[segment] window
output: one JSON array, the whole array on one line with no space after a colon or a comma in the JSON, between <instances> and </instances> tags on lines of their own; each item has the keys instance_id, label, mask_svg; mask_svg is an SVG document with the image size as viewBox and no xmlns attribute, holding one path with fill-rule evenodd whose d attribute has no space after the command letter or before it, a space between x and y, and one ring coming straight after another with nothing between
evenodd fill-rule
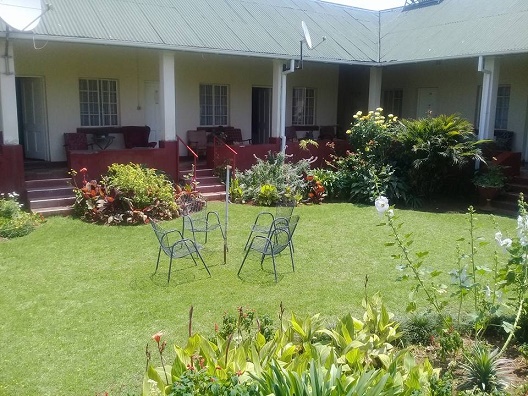
<instances>
[{"instance_id":1,"label":"window","mask_svg":"<svg viewBox=\"0 0 528 396\"><path fill-rule=\"evenodd\" d=\"M315 88L293 88L292 113L292 125L315 125Z\"/></svg>"},{"instance_id":2,"label":"window","mask_svg":"<svg viewBox=\"0 0 528 396\"><path fill-rule=\"evenodd\" d=\"M508 115L510 96L510 86L498 86L497 101L496 113L495 122L495 129L507 129L508 119Z\"/></svg>"},{"instance_id":3,"label":"window","mask_svg":"<svg viewBox=\"0 0 528 396\"><path fill-rule=\"evenodd\" d=\"M386 90L382 92L382 99L381 101L384 115L392 114L400 118L402 117L403 90L399 89L394 90Z\"/></svg>"},{"instance_id":4,"label":"window","mask_svg":"<svg viewBox=\"0 0 528 396\"><path fill-rule=\"evenodd\" d=\"M200 126L211 126L215 125L220 126L225 126L229 125L229 121L228 117L229 111L229 91L227 85L222 85L200 84Z\"/></svg>"},{"instance_id":5,"label":"window","mask_svg":"<svg viewBox=\"0 0 528 396\"><path fill-rule=\"evenodd\" d=\"M499 85L497 93L497 102L496 109L495 122L494 129L507 129L508 121L508 115L509 107L511 86L507 85ZM482 95L482 86L478 86L477 93L476 114L474 126L478 129L480 120L480 111Z\"/></svg>"},{"instance_id":6,"label":"window","mask_svg":"<svg viewBox=\"0 0 528 396\"><path fill-rule=\"evenodd\" d=\"M119 124L118 109L118 103L117 80L105 79L80 79L79 84L80 106L81 126L116 126Z\"/></svg>"}]
</instances>

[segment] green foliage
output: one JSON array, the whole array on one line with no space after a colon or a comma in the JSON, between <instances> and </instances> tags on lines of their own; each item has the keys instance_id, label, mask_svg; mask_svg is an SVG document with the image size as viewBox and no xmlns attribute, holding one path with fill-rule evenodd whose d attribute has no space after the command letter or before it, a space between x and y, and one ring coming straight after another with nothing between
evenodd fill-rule
<instances>
[{"instance_id":1,"label":"green foliage","mask_svg":"<svg viewBox=\"0 0 528 396\"><path fill-rule=\"evenodd\" d=\"M307 198L303 202L309 204L321 204L326 196L326 192L325 188L322 183L317 176L313 175L308 175L306 179L308 184L307 187L307 194L305 194Z\"/></svg>"},{"instance_id":2,"label":"green foliage","mask_svg":"<svg viewBox=\"0 0 528 396\"><path fill-rule=\"evenodd\" d=\"M421 345L425 346L433 344L438 333L438 329L442 327L441 319L437 315L431 314L425 314L412 314L402 322L402 340L405 345Z\"/></svg>"},{"instance_id":3,"label":"green foliage","mask_svg":"<svg viewBox=\"0 0 528 396\"><path fill-rule=\"evenodd\" d=\"M239 308L238 319L226 315L222 331L217 332L214 340L210 341L198 334L190 336L185 347L175 346L176 356L172 366L156 369L150 366L146 373L144 384L155 382L162 395L181 394L173 392L177 389L187 390L198 386L200 394L209 394L205 383L213 376L220 381L225 381L237 374L242 384L250 385L254 380L259 386L259 394L306 395L357 395L410 394L429 384L430 378L435 372L427 361L422 365L418 365L407 351L397 351L392 344L400 337L392 314L388 312L379 294L363 301L365 312L361 321L348 314L332 329L327 329L318 314L300 321L293 313L289 322L283 322L281 309L281 325L268 341L260 331L251 334L252 316ZM149 387L144 386L144 395L148 394ZM164 375L170 375L171 380L165 380ZM245 335L237 336L237 332Z\"/></svg>"},{"instance_id":4,"label":"green foliage","mask_svg":"<svg viewBox=\"0 0 528 396\"><path fill-rule=\"evenodd\" d=\"M406 170L411 189L416 196L428 196L447 191L452 191L463 183L467 184L472 174L464 171L464 167L474 159L481 159L481 151L480 146L482 142L477 140L472 124L458 115L454 114L413 120L409 119L400 122L397 132L397 140L402 145L400 155L400 166Z\"/></svg>"},{"instance_id":5,"label":"green foliage","mask_svg":"<svg viewBox=\"0 0 528 396\"><path fill-rule=\"evenodd\" d=\"M497 165L486 166L483 170L478 172L472 180L476 186L485 187L493 187L500 188L504 187L506 179L504 172L502 167Z\"/></svg>"},{"instance_id":6,"label":"green foliage","mask_svg":"<svg viewBox=\"0 0 528 396\"><path fill-rule=\"evenodd\" d=\"M44 219L39 214L29 213L22 210L22 205L18 201L18 194L14 193L10 193L6 194L0 194L0 238L13 238L25 236L32 232Z\"/></svg>"},{"instance_id":7,"label":"green foliage","mask_svg":"<svg viewBox=\"0 0 528 396\"><path fill-rule=\"evenodd\" d=\"M82 186L74 188L76 199L73 207L75 215L88 222L108 224L140 224L148 222L148 218L161 219L170 219L176 216L178 207L175 202L175 192L172 182L163 174L154 169L147 168L141 165L129 163L131 164L114 164L109 167L108 172L99 183L95 180L87 181L86 176L87 171L84 167L80 172L83 177ZM77 173L72 171L73 178Z\"/></svg>"},{"instance_id":8,"label":"green foliage","mask_svg":"<svg viewBox=\"0 0 528 396\"><path fill-rule=\"evenodd\" d=\"M463 391L475 388L487 393L504 389L507 383L507 379L513 370L506 359L501 359L498 350L491 350L487 347L481 344L476 344L470 352L464 354L464 363L460 365L464 373L460 387Z\"/></svg>"},{"instance_id":9,"label":"green foliage","mask_svg":"<svg viewBox=\"0 0 528 396\"><path fill-rule=\"evenodd\" d=\"M272 154L271 152L263 159L257 158L257 163L247 170L237 175L239 182L239 186L242 190L242 199L245 201L254 201L259 204L264 205L275 205L290 200L302 195L306 188L307 183L305 177L310 168L310 161L303 159L296 163L291 163L286 161L288 157L282 153Z\"/></svg>"},{"instance_id":10,"label":"green foliage","mask_svg":"<svg viewBox=\"0 0 528 396\"><path fill-rule=\"evenodd\" d=\"M168 396L185 396L192 395L215 396L225 395L234 396L256 396L260 395L256 385L249 383L241 383L239 377L235 375L228 379L224 380L220 380L214 376L209 375L204 368L198 369L190 368L181 375L178 381L173 384Z\"/></svg>"},{"instance_id":11,"label":"green foliage","mask_svg":"<svg viewBox=\"0 0 528 396\"><path fill-rule=\"evenodd\" d=\"M324 188L328 199L335 199L339 198L340 191L339 190L339 175L335 170L329 169L320 168L312 169L312 173L315 178L320 181Z\"/></svg>"},{"instance_id":12,"label":"green foliage","mask_svg":"<svg viewBox=\"0 0 528 396\"><path fill-rule=\"evenodd\" d=\"M260 190L258 194L255 198L255 204L263 206L272 206L276 205L280 198L279 194L275 185L269 184L265 184L260 187Z\"/></svg>"},{"instance_id":13,"label":"green foliage","mask_svg":"<svg viewBox=\"0 0 528 396\"><path fill-rule=\"evenodd\" d=\"M215 329L218 333L218 335L224 339L236 336L240 342L253 336L255 332L260 332L264 337L266 341L272 339L274 334L273 321L268 315L257 316L256 312L251 309L245 309L242 307L238 307L236 316L228 313L224 313L220 327L216 329L217 325L215 325Z\"/></svg>"}]
</instances>

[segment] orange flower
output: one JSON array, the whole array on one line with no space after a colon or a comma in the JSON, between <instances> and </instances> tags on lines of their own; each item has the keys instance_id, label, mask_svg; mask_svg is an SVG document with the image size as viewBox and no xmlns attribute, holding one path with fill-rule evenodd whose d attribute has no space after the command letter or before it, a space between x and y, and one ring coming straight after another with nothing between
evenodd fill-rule
<instances>
[{"instance_id":1,"label":"orange flower","mask_svg":"<svg viewBox=\"0 0 528 396\"><path fill-rule=\"evenodd\" d=\"M111 203L114 202L114 198L109 196L106 197L107 201L107 202Z\"/></svg>"},{"instance_id":2,"label":"orange flower","mask_svg":"<svg viewBox=\"0 0 528 396\"><path fill-rule=\"evenodd\" d=\"M307 181L312 181L314 178L314 176L312 175L308 175L307 177Z\"/></svg>"},{"instance_id":3,"label":"orange flower","mask_svg":"<svg viewBox=\"0 0 528 396\"><path fill-rule=\"evenodd\" d=\"M309 194L308 192L308 196L309 198L313 198L314 197L314 193L310 192Z\"/></svg>"},{"instance_id":4,"label":"orange flower","mask_svg":"<svg viewBox=\"0 0 528 396\"><path fill-rule=\"evenodd\" d=\"M158 345L163 334L160 330L159 332L158 332L152 336L152 338Z\"/></svg>"}]
</instances>

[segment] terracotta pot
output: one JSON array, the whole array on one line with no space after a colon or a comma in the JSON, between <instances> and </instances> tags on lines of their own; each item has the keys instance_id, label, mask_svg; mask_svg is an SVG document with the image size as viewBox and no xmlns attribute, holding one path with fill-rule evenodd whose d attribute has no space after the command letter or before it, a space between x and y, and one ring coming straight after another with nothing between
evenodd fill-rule
<instances>
[{"instance_id":1,"label":"terracotta pot","mask_svg":"<svg viewBox=\"0 0 528 396\"><path fill-rule=\"evenodd\" d=\"M493 199L500 193L501 189L500 187L489 187L477 186L478 191L480 197L486 200L491 200Z\"/></svg>"}]
</instances>

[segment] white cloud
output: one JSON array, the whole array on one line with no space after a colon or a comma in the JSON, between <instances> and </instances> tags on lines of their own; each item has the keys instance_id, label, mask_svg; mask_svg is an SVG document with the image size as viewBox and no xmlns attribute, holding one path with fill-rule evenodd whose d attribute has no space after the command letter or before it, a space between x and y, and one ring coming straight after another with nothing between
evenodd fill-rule
<instances>
[{"instance_id":1,"label":"white cloud","mask_svg":"<svg viewBox=\"0 0 528 396\"><path fill-rule=\"evenodd\" d=\"M380 10L397 7L403 6L405 4L405 0L323 0L329 2L348 5L356 7L368 9L373 10Z\"/></svg>"}]
</instances>

